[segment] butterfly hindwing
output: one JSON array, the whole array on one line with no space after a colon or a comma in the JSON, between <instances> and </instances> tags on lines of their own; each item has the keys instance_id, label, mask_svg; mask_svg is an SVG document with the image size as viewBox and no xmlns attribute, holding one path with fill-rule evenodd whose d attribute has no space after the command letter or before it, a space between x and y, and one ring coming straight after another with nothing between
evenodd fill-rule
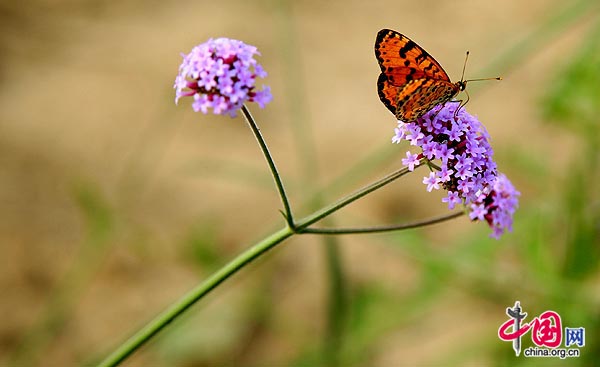
<instances>
[{"instance_id":1,"label":"butterfly hindwing","mask_svg":"<svg viewBox=\"0 0 600 367\"><path fill-rule=\"evenodd\" d=\"M410 81L401 87L397 95L397 99L395 103L395 111L392 111L398 119L406 122L415 120L423 115L437 105L448 101L459 92L458 88L455 84L444 81L424 78Z\"/></svg>"},{"instance_id":2,"label":"butterfly hindwing","mask_svg":"<svg viewBox=\"0 0 600 367\"><path fill-rule=\"evenodd\" d=\"M398 96L402 88L391 84L388 80L387 76L383 73L381 73L378 80L377 84L378 88L378 92L380 99L385 106L394 114L396 114L398 100Z\"/></svg>"}]
</instances>

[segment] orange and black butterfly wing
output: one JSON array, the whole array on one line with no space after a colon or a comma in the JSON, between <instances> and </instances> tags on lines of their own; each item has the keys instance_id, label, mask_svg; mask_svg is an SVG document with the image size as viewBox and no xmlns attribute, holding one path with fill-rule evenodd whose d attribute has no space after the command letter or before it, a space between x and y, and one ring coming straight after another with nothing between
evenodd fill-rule
<instances>
[{"instance_id":1,"label":"orange and black butterfly wing","mask_svg":"<svg viewBox=\"0 0 600 367\"><path fill-rule=\"evenodd\" d=\"M387 29L384 29L378 32L375 45L375 53L381 69L382 73L386 75L388 83L397 86L402 86L412 80L428 78L450 82L448 75L437 61L422 48L407 37L395 31Z\"/></svg>"},{"instance_id":2,"label":"orange and black butterfly wing","mask_svg":"<svg viewBox=\"0 0 600 367\"><path fill-rule=\"evenodd\" d=\"M426 113L438 104L444 103L452 99L459 91L458 86L452 83L440 80L424 78L421 79L411 80L402 87L392 87L398 89L397 98L394 105L395 109L393 110L387 107L393 112L397 119L406 122L414 121Z\"/></svg>"},{"instance_id":3,"label":"orange and black butterfly wing","mask_svg":"<svg viewBox=\"0 0 600 367\"><path fill-rule=\"evenodd\" d=\"M383 104L394 114L396 114L397 107L398 101L398 97L402 88L397 86L390 83L386 74L382 73L379 76L377 84L379 97Z\"/></svg>"},{"instance_id":4,"label":"orange and black butterfly wing","mask_svg":"<svg viewBox=\"0 0 600 367\"><path fill-rule=\"evenodd\" d=\"M405 121L413 121L424 114L436 105L448 101L459 92L459 87L451 82L447 74L438 62L422 48L405 36L393 30L383 29L377 35L375 46L375 54L382 71L377 82L379 96L384 105L399 119Z\"/></svg>"}]
</instances>

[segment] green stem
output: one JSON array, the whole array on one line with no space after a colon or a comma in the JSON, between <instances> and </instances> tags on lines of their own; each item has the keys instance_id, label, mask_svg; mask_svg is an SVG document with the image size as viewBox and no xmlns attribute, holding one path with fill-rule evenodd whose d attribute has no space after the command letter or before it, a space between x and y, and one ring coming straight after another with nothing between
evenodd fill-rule
<instances>
[{"instance_id":1,"label":"green stem","mask_svg":"<svg viewBox=\"0 0 600 367\"><path fill-rule=\"evenodd\" d=\"M255 136L266 159L270 169L278 191L283 205L284 206L286 222L290 228L294 228L294 222L291 209L284 187L277 169L264 139L261 134L260 130L246 105L242 105L242 112Z\"/></svg>"},{"instance_id":2,"label":"green stem","mask_svg":"<svg viewBox=\"0 0 600 367\"><path fill-rule=\"evenodd\" d=\"M294 234L291 228L286 227L276 232L259 242L242 253L220 269L198 286L185 295L173 305L158 316L124 343L103 361L97 367L117 366L119 364L165 327L199 300L232 275L249 263L275 246Z\"/></svg>"},{"instance_id":3,"label":"green stem","mask_svg":"<svg viewBox=\"0 0 600 367\"><path fill-rule=\"evenodd\" d=\"M443 222L456 218L465 214L465 212L461 211L425 220L408 223L397 225L380 226L357 228L306 228L300 231L304 234L321 234L330 235L353 234L379 233L416 228Z\"/></svg>"},{"instance_id":4,"label":"green stem","mask_svg":"<svg viewBox=\"0 0 600 367\"><path fill-rule=\"evenodd\" d=\"M304 229L349 204L399 178L408 173L408 169L403 168L365 187L310 215L299 221L296 227L286 227L274 233L251 247L232 260L158 316L119 347L97 366L102 367L116 366L133 353L176 318L220 284L246 265L294 234L299 229Z\"/></svg>"}]
</instances>

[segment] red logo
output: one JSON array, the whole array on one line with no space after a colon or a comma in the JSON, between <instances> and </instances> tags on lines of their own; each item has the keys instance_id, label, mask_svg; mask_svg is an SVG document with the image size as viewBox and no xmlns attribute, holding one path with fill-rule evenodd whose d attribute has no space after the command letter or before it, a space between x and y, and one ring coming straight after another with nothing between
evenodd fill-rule
<instances>
[{"instance_id":1,"label":"red logo","mask_svg":"<svg viewBox=\"0 0 600 367\"><path fill-rule=\"evenodd\" d=\"M521 324L515 322L519 319L512 318L508 320L499 328L498 333L499 338L504 341L513 341L521 337L531 329L532 342L538 346L544 346L550 348L556 348L562 344L562 327L560 315L553 311L546 311L528 323ZM512 331L508 332L509 328Z\"/></svg>"},{"instance_id":2,"label":"red logo","mask_svg":"<svg viewBox=\"0 0 600 367\"><path fill-rule=\"evenodd\" d=\"M528 322L524 322L528 315L521 307L519 301L516 301L514 306L506 308L506 315L510 318L498 328L498 337L503 341L511 342L514 351L516 356L520 356L522 347L521 341L523 336L530 332L533 345L525 348L523 354L526 357L557 357L561 359L580 356L580 348L585 346L585 327L564 327L564 333L561 317L557 312L549 310L542 313ZM561 347L563 340L565 345Z\"/></svg>"}]
</instances>

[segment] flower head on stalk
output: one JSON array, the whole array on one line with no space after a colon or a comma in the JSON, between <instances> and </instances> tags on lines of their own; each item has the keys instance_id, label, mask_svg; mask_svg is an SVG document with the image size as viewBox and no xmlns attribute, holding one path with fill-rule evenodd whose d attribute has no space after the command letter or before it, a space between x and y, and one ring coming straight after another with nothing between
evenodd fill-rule
<instances>
[{"instance_id":1,"label":"flower head on stalk","mask_svg":"<svg viewBox=\"0 0 600 367\"><path fill-rule=\"evenodd\" d=\"M497 166L492 158L493 151L489 142L489 135L483 126L475 116L469 114L462 107L458 112L459 103L448 101L445 105L435 108L415 121L406 123L399 121L392 141L398 143L403 140L409 141L411 145L421 148L421 153L415 154L408 152L402 163L412 171L421 158L441 163L438 170L431 173L423 179L428 191L443 188L449 192L442 200L448 204L450 210L459 204L466 204L471 220L486 220L493 230L492 236L498 238L506 229L510 230L512 225L512 216L517 207L519 194L505 176L497 173Z\"/></svg>"},{"instance_id":2,"label":"flower head on stalk","mask_svg":"<svg viewBox=\"0 0 600 367\"><path fill-rule=\"evenodd\" d=\"M179 73L176 78L174 86L176 93L175 102L177 103L180 98L190 96L194 100L192 106L196 112L201 111L206 114L211 108L214 114L228 114L233 117L245 102L257 102L262 109L272 98L270 88L265 86L260 91L256 87L256 77L264 78L267 74L253 57L259 54L256 47L248 45L240 41L226 38L208 39L208 41L193 48L189 54L182 54L183 61L179 68Z\"/></svg>"}]
</instances>

